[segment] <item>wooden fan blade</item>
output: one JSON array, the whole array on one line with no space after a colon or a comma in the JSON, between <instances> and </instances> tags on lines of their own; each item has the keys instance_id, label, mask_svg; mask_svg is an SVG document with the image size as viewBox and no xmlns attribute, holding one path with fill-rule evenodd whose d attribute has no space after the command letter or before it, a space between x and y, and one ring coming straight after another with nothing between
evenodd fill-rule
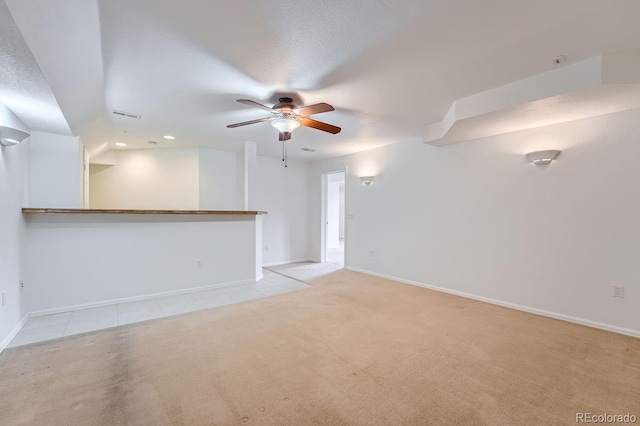
<instances>
[{"instance_id":1,"label":"wooden fan blade","mask_svg":"<svg viewBox=\"0 0 640 426\"><path fill-rule=\"evenodd\" d=\"M291 138L291 133L289 132L279 132L279 141L283 141L290 140Z\"/></svg>"},{"instance_id":2,"label":"wooden fan blade","mask_svg":"<svg viewBox=\"0 0 640 426\"><path fill-rule=\"evenodd\" d=\"M274 112L278 113L280 111L278 111L266 106L252 100L246 99L238 99L237 102L250 106L262 109L270 112Z\"/></svg>"},{"instance_id":3,"label":"wooden fan blade","mask_svg":"<svg viewBox=\"0 0 640 426\"><path fill-rule=\"evenodd\" d=\"M333 111L335 110L334 107L326 103L312 104L314 105L304 106L300 107L294 110L295 113L299 115L304 116L321 113Z\"/></svg>"},{"instance_id":4,"label":"wooden fan blade","mask_svg":"<svg viewBox=\"0 0 640 426\"><path fill-rule=\"evenodd\" d=\"M303 125L334 134L340 133L341 129L342 128L335 126L315 120L308 118L303 118L298 121Z\"/></svg>"},{"instance_id":5,"label":"wooden fan blade","mask_svg":"<svg viewBox=\"0 0 640 426\"><path fill-rule=\"evenodd\" d=\"M227 125L227 128L234 128L251 124L253 124L272 120L272 117L266 117L268 118L263 118L244 122Z\"/></svg>"}]
</instances>

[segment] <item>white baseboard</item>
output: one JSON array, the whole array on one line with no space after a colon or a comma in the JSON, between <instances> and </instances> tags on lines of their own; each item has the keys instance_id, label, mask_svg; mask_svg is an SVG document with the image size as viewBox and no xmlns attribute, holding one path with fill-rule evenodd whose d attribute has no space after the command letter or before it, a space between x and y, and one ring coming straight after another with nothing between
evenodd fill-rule
<instances>
[{"instance_id":1,"label":"white baseboard","mask_svg":"<svg viewBox=\"0 0 640 426\"><path fill-rule=\"evenodd\" d=\"M598 322L586 319L544 310L494 299L442 287L435 286L391 276L353 267L345 267L345 269L390 280L451 294L488 303L526 312L569 322L630 336L640 338L640 330L636 330Z\"/></svg>"},{"instance_id":2,"label":"white baseboard","mask_svg":"<svg viewBox=\"0 0 640 426\"><path fill-rule=\"evenodd\" d=\"M282 265L294 263L309 262L315 262L315 260L307 258L303 259L274 262L263 264L263 267L279 266Z\"/></svg>"},{"instance_id":3,"label":"white baseboard","mask_svg":"<svg viewBox=\"0 0 640 426\"><path fill-rule=\"evenodd\" d=\"M24 325L29 318L31 316L27 313L21 320L12 330L0 343L0 354L1 354L3 350L7 347L12 340L18 333Z\"/></svg>"},{"instance_id":4,"label":"white baseboard","mask_svg":"<svg viewBox=\"0 0 640 426\"><path fill-rule=\"evenodd\" d=\"M204 290L226 287L243 284L252 284L256 282L254 279L240 281L216 284L202 286L164 292L149 294L138 296L87 303L86 304L70 305L62 307L36 311L29 313L28 317L34 317L71 311L80 309L84 309L109 305L143 300L166 296L188 293Z\"/></svg>"}]
</instances>

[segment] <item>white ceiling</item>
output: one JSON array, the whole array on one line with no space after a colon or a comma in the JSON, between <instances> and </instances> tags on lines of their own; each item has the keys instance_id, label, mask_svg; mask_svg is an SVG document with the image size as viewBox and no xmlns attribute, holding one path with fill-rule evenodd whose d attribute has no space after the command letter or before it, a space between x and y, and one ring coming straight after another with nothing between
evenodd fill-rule
<instances>
[{"instance_id":1,"label":"white ceiling","mask_svg":"<svg viewBox=\"0 0 640 426\"><path fill-rule=\"evenodd\" d=\"M430 0L317 0L313 1L265 0L214 1L179 0L5 0L33 56L26 52L13 56L24 73L13 78L38 87L44 74L73 133L80 134L93 152L104 150L120 139L133 148L148 148L147 140L157 140L160 146L201 146L240 151L244 140L258 141L259 154L277 156L281 153L276 131L266 123L228 130L225 125L269 115L234 102L238 98L250 98L270 105L280 93L292 93L305 104L328 102L337 110L314 117L344 128L337 136L306 128L294 132L289 151L291 158L316 159L342 155L422 135L427 125L442 120L455 100L553 69L550 58L564 53L568 65L603 53L640 51L640 3L635 0L580 0L520 2L509 0ZM141 121L118 118L109 113L112 108L143 115ZM35 123L28 111L12 108L27 125ZM35 90L17 90L17 95L38 97ZM50 119L50 131L60 132L60 123ZM4 79L1 98L10 108ZM0 27L1 37L11 36L11 28ZM173 143L161 139L164 133L178 137ZM298 150L304 146L319 149L315 154ZM42 73L32 66L34 57ZM11 19L0 9L4 22Z\"/></svg>"},{"instance_id":2,"label":"white ceiling","mask_svg":"<svg viewBox=\"0 0 640 426\"><path fill-rule=\"evenodd\" d=\"M439 146L528 129L547 126L611 113L640 108L640 53L618 53L598 56L501 86L455 101L443 119L426 127L424 142Z\"/></svg>"}]
</instances>

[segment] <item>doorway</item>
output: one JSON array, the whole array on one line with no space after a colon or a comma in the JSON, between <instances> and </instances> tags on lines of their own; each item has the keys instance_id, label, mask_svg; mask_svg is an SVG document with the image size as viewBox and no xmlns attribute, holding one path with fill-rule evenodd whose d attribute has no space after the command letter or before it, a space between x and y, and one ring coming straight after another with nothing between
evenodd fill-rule
<instances>
[{"instance_id":1,"label":"doorway","mask_svg":"<svg viewBox=\"0 0 640 426\"><path fill-rule=\"evenodd\" d=\"M323 174L324 191L323 204L324 228L322 261L342 268L345 264L346 217L345 202L345 181L346 175L345 171Z\"/></svg>"}]
</instances>

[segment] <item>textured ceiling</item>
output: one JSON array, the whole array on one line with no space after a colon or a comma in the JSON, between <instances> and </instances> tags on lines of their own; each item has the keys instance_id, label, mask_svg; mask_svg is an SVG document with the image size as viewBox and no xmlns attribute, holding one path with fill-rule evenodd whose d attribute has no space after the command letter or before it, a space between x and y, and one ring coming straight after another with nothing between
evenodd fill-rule
<instances>
[{"instance_id":1,"label":"textured ceiling","mask_svg":"<svg viewBox=\"0 0 640 426\"><path fill-rule=\"evenodd\" d=\"M46 130L56 133L70 135L71 132L54 96L24 40L4 2L0 2L0 64L0 101L8 107L32 130Z\"/></svg>"},{"instance_id":2,"label":"textured ceiling","mask_svg":"<svg viewBox=\"0 0 640 426\"><path fill-rule=\"evenodd\" d=\"M14 18L75 133L80 133L95 153L121 139L133 147L148 147L147 140L157 140L160 146L201 146L240 151L244 140L257 141L260 155L280 155L276 131L266 123L228 130L226 124L267 116L262 111L237 104L235 98L250 98L272 105L279 94L292 93L304 104L328 102L337 108L316 118L342 127L343 131L335 136L304 127L293 134L289 152L292 158L316 159L345 154L422 135L427 124L441 120L455 100L552 69L550 58L563 53L569 64L604 53L640 50L640 29L635 20L640 14L640 2L629 0L611 2L596 0L517 2L510 0L475 1L373 0L258 1L208 2L192 0L67 0L63 2L6 0ZM121 119L109 113L112 108L143 115L141 120ZM161 137L172 133L178 139L168 143ZM319 149L316 153L298 151L303 146Z\"/></svg>"}]
</instances>

